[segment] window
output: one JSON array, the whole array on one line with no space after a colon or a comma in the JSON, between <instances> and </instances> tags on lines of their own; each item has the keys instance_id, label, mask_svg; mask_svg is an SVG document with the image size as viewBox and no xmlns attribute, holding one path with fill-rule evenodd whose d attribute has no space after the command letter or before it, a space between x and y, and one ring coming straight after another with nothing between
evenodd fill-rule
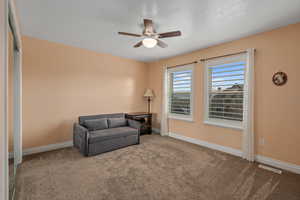
<instances>
[{"instance_id":1,"label":"window","mask_svg":"<svg viewBox=\"0 0 300 200\"><path fill-rule=\"evenodd\" d=\"M205 68L205 110L205 123L227 127L242 129L242 125L244 109L244 88L245 82L246 60L246 54L241 54L241 55L222 58L206 61Z\"/></svg>"},{"instance_id":2,"label":"window","mask_svg":"<svg viewBox=\"0 0 300 200\"><path fill-rule=\"evenodd\" d=\"M191 121L193 117L193 66L191 65L186 65L188 66L177 67L170 69L168 69L168 105L169 115L168 113L169 118L173 118L178 119L187 120Z\"/></svg>"}]
</instances>

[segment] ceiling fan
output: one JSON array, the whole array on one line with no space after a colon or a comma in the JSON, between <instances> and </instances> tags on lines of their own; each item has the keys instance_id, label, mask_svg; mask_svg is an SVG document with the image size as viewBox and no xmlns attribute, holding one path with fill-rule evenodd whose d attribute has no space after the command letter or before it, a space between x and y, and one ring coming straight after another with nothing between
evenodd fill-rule
<instances>
[{"instance_id":1,"label":"ceiling fan","mask_svg":"<svg viewBox=\"0 0 300 200\"><path fill-rule=\"evenodd\" d=\"M142 34L137 34L122 32L117 32L121 35L131 36L136 37L144 37L144 39L133 46L135 48L137 48L143 45L147 48L152 48L157 45L162 48L166 48L168 45L164 42L160 40L160 38L164 38L181 36L181 32L179 31L175 31L163 33L157 33L154 28L153 21L149 19L144 19L144 29Z\"/></svg>"}]
</instances>

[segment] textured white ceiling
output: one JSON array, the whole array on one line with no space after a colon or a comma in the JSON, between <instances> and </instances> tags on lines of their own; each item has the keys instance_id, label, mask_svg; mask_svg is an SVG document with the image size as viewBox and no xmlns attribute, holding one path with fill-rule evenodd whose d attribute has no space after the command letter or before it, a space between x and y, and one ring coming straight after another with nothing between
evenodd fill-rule
<instances>
[{"instance_id":1,"label":"textured white ceiling","mask_svg":"<svg viewBox=\"0 0 300 200\"><path fill-rule=\"evenodd\" d=\"M236 39L282 26L300 21L300 0L105 0L15 0L20 13L21 28L22 34L38 38L92 50L99 52L112 54L118 56L130 58L142 61L150 61L185 53L212 45ZM149 18L154 20L156 26L157 32L164 32L176 30L182 30L182 37L162 39L169 44L169 48L163 49L157 47L149 49L142 47L136 49L131 47L141 39L117 35L118 31L137 33L142 33L142 22L143 18Z\"/></svg>"}]
</instances>

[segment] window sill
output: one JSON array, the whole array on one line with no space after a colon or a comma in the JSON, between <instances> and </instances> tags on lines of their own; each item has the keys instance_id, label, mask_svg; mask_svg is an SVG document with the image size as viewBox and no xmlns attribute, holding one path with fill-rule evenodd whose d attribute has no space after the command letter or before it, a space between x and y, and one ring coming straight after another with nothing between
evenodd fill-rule
<instances>
[{"instance_id":1,"label":"window sill","mask_svg":"<svg viewBox=\"0 0 300 200\"><path fill-rule=\"evenodd\" d=\"M193 118L191 117L178 116L170 115L172 116L168 116L168 119L182 120L183 121L194 122Z\"/></svg>"},{"instance_id":2,"label":"window sill","mask_svg":"<svg viewBox=\"0 0 300 200\"><path fill-rule=\"evenodd\" d=\"M241 124L235 123L237 124L231 123L233 124L227 124L229 123L218 121L206 120L205 119L204 124L216 126L225 128L229 128L239 130L243 130L242 123Z\"/></svg>"}]
</instances>

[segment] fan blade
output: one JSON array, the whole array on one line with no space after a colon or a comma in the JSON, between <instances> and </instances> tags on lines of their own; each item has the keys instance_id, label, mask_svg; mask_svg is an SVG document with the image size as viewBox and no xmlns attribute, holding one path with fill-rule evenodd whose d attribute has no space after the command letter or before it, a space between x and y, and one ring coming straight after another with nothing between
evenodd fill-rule
<instances>
[{"instance_id":1,"label":"fan blade","mask_svg":"<svg viewBox=\"0 0 300 200\"><path fill-rule=\"evenodd\" d=\"M179 31L172 31L174 32L169 32L157 34L159 35L159 38L161 38L174 37L181 36L181 32Z\"/></svg>"},{"instance_id":2,"label":"fan blade","mask_svg":"<svg viewBox=\"0 0 300 200\"><path fill-rule=\"evenodd\" d=\"M141 37L142 35L130 33L123 32L119 32L117 33L121 35L132 36L137 37Z\"/></svg>"},{"instance_id":3,"label":"fan blade","mask_svg":"<svg viewBox=\"0 0 300 200\"><path fill-rule=\"evenodd\" d=\"M164 42L160 40L157 40L157 45L162 48L166 48L168 45Z\"/></svg>"},{"instance_id":4,"label":"fan blade","mask_svg":"<svg viewBox=\"0 0 300 200\"><path fill-rule=\"evenodd\" d=\"M137 48L141 46L142 46L142 41L141 41L133 46L135 47L133 48Z\"/></svg>"}]
</instances>

